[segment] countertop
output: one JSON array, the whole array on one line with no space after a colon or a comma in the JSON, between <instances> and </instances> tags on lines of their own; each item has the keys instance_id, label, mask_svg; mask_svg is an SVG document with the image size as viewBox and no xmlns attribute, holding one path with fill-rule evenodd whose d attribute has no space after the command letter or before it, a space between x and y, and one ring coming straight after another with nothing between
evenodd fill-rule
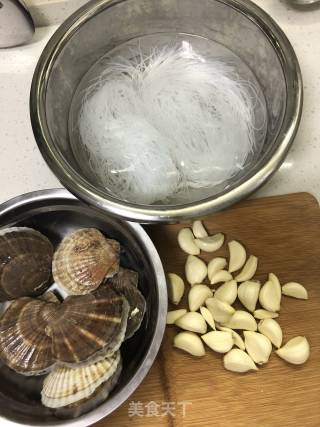
<instances>
[{"instance_id":1,"label":"countertop","mask_svg":"<svg viewBox=\"0 0 320 427\"><path fill-rule=\"evenodd\" d=\"M51 26L38 28L31 44L22 47L0 50L0 203L20 194L36 190L61 186L49 169L41 156L36 144L32 131L29 116L29 93L33 72L40 54L43 48L56 27ZM290 193L300 191L307 191L313 194L320 200L320 108L319 104L320 94L320 8L304 10L291 8L285 1L273 0L257 0L256 2L270 14L285 32L293 45L299 60L304 80L304 108L300 127L293 146L281 168L265 186L255 193L254 197Z\"/></svg>"}]
</instances>

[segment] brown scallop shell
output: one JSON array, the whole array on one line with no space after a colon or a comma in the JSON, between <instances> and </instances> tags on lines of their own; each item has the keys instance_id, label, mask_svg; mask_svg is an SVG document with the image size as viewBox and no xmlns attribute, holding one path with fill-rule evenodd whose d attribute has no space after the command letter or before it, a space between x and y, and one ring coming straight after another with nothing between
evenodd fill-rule
<instances>
[{"instance_id":1,"label":"brown scallop shell","mask_svg":"<svg viewBox=\"0 0 320 427\"><path fill-rule=\"evenodd\" d=\"M43 301L26 297L23 297L12 302L0 319L0 359L9 367L19 373L26 375L40 375L49 371L55 362L52 353L52 344L51 339L46 335L45 330L48 319L55 318L55 313L59 305L55 303L47 303Z\"/></svg>"},{"instance_id":2,"label":"brown scallop shell","mask_svg":"<svg viewBox=\"0 0 320 427\"><path fill-rule=\"evenodd\" d=\"M64 238L54 255L52 267L54 281L72 295L80 295L89 293L96 289L102 282L105 277L111 277L118 272L119 268L120 249L120 245L117 241L105 238L101 232L93 228L87 228L78 230Z\"/></svg>"},{"instance_id":3,"label":"brown scallop shell","mask_svg":"<svg viewBox=\"0 0 320 427\"><path fill-rule=\"evenodd\" d=\"M91 294L79 296L68 296L61 305L55 319L46 327L46 333L51 337L53 345L53 355L59 365L66 366L75 367L82 363L89 363L111 355L118 350L124 338L126 329L129 306L125 298L119 295L110 288L103 296Z\"/></svg>"},{"instance_id":4,"label":"brown scallop shell","mask_svg":"<svg viewBox=\"0 0 320 427\"><path fill-rule=\"evenodd\" d=\"M146 302L144 297L137 287L136 284L138 280L138 273L125 269L121 268L118 274L107 280L95 293L101 295L111 286L119 295L123 295L128 301L130 308L127 324L127 328L125 336L125 339L131 338L140 327L146 310Z\"/></svg>"},{"instance_id":5,"label":"brown scallop shell","mask_svg":"<svg viewBox=\"0 0 320 427\"><path fill-rule=\"evenodd\" d=\"M50 284L51 272L51 266L53 254L53 247L49 240L39 232L30 228L22 227L13 227L6 229L0 230L0 301L10 300L25 296L36 296L41 294L47 289Z\"/></svg>"}]
</instances>

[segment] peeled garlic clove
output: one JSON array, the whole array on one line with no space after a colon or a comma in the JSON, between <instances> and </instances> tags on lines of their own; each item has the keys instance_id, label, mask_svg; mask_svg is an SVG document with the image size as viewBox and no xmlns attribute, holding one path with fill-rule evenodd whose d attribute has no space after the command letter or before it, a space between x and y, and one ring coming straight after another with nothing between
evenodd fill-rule
<instances>
[{"instance_id":1,"label":"peeled garlic clove","mask_svg":"<svg viewBox=\"0 0 320 427\"><path fill-rule=\"evenodd\" d=\"M197 257L192 255L189 255L186 262L185 267L185 274L188 282L192 285L196 284L197 283L202 283L202 281L206 278L207 274L207 267L204 261Z\"/></svg>"},{"instance_id":2,"label":"peeled garlic clove","mask_svg":"<svg viewBox=\"0 0 320 427\"><path fill-rule=\"evenodd\" d=\"M256 319L260 319L275 318L279 317L279 314L274 312L269 311L262 309L258 309L254 311L254 316Z\"/></svg>"},{"instance_id":3,"label":"peeled garlic clove","mask_svg":"<svg viewBox=\"0 0 320 427\"><path fill-rule=\"evenodd\" d=\"M203 317L210 327L214 330L216 329L214 320L212 315L210 311L205 307L200 307L200 312Z\"/></svg>"},{"instance_id":4,"label":"peeled garlic clove","mask_svg":"<svg viewBox=\"0 0 320 427\"><path fill-rule=\"evenodd\" d=\"M241 336L235 331L231 329L217 324L217 329L218 329L225 332L231 332L232 334L234 345L241 349L241 350L245 350L245 345L243 340Z\"/></svg>"},{"instance_id":5,"label":"peeled garlic clove","mask_svg":"<svg viewBox=\"0 0 320 427\"><path fill-rule=\"evenodd\" d=\"M259 301L262 307L267 310L273 312L279 311L280 309L281 297L281 293L279 296L278 288L277 284L273 281L268 280L262 287L260 291L259 297Z\"/></svg>"},{"instance_id":6,"label":"peeled garlic clove","mask_svg":"<svg viewBox=\"0 0 320 427\"><path fill-rule=\"evenodd\" d=\"M173 345L177 348L187 352L194 356L200 357L205 355L205 349L203 343L199 337L199 336L192 332L179 332L174 338Z\"/></svg>"},{"instance_id":7,"label":"peeled garlic clove","mask_svg":"<svg viewBox=\"0 0 320 427\"><path fill-rule=\"evenodd\" d=\"M244 331L245 342L245 346L248 353L255 363L259 364L263 364L268 362L272 349L272 345L270 340L264 335L257 332L249 331Z\"/></svg>"},{"instance_id":8,"label":"peeled garlic clove","mask_svg":"<svg viewBox=\"0 0 320 427\"><path fill-rule=\"evenodd\" d=\"M202 250L206 252L213 252L217 250L223 245L224 241L224 236L221 232L212 236L209 236L201 238L195 239L195 244Z\"/></svg>"},{"instance_id":9,"label":"peeled garlic clove","mask_svg":"<svg viewBox=\"0 0 320 427\"><path fill-rule=\"evenodd\" d=\"M239 329L251 331L256 331L257 329L257 325L256 321L252 315L246 311L238 310L232 315L228 322L221 322L227 327L233 329Z\"/></svg>"},{"instance_id":10,"label":"peeled garlic clove","mask_svg":"<svg viewBox=\"0 0 320 427\"><path fill-rule=\"evenodd\" d=\"M237 297L237 282L234 280L230 280L219 287L215 292L215 298L219 298L218 299L227 303L231 305L234 303Z\"/></svg>"},{"instance_id":11,"label":"peeled garlic clove","mask_svg":"<svg viewBox=\"0 0 320 427\"><path fill-rule=\"evenodd\" d=\"M183 296L185 287L183 279L181 277L174 273L168 273L168 280L169 278L168 285L168 295L169 299L173 304L178 305L181 300Z\"/></svg>"},{"instance_id":12,"label":"peeled garlic clove","mask_svg":"<svg viewBox=\"0 0 320 427\"><path fill-rule=\"evenodd\" d=\"M240 273L236 276L235 280L238 282L242 282L247 281L252 279L257 270L258 258L252 255L248 258L248 259Z\"/></svg>"},{"instance_id":13,"label":"peeled garlic clove","mask_svg":"<svg viewBox=\"0 0 320 427\"><path fill-rule=\"evenodd\" d=\"M211 260L208 265L208 277L210 282L212 277L216 272L217 272L224 269L224 268L227 264L227 262L225 258L220 257L216 257Z\"/></svg>"},{"instance_id":14,"label":"peeled garlic clove","mask_svg":"<svg viewBox=\"0 0 320 427\"><path fill-rule=\"evenodd\" d=\"M196 239L197 238L201 238L209 236L206 230L203 225L202 221L198 220L197 220L193 222L192 229L193 233Z\"/></svg>"},{"instance_id":15,"label":"peeled garlic clove","mask_svg":"<svg viewBox=\"0 0 320 427\"><path fill-rule=\"evenodd\" d=\"M306 362L310 355L310 347L306 337L299 336L290 340L280 349L276 350L276 354L281 358L290 363L295 364L302 364Z\"/></svg>"},{"instance_id":16,"label":"peeled garlic clove","mask_svg":"<svg viewBox=\"0 0 320 427\"><path fill-rule=\"evenodd\" d=\"M273 282L273 283L276 289L277 287L278 296L281 300L281 287L280 282L277 276L273 273L269 273L268 278L269 281Z\"/></svg>"},{"instance_id":17,"label":"peeled garlic clove","mask_svg":"<svg viewBox=\"0 0 320 427\"><path fill-rule=\"evenodd\" d=\"M207 307L211 313L215 321L222 323L224 323L228 321L235 311L235 309L230 305L213 297L214 298L208 298L205 302Z\"/></svg>"},{"instance_id":18,"label":"peeled garlic clove","mask_svg":"<svg viewBox=\"0 0 320 427\"><path fill-rule=\"evenodd\" d=\"M233 346L233 340L231 332L216 331L212 331L202 336L201 337L206 344L213 350L219 353L227 353Z\"/></svg>"},{"instance_id":19,"label":"peeled garlic clove","mask_svg":"<svg viewBox=\"0 0 320 427\"><path fill-rule=\"evenodd\" d=\"M195 243L195 239L191 230L191 229L188 228L184 228L179 231L178 236L178 243L181 249L188 254L193 255L199 255L200 253L200 249Z\"/></svg>"},{"instance_id":20,"label":"peeled garlic clove","mask_svg":"<svg viewBox=\"0 0 320 427\"><path fill-rule=\"evenodd\" d=\"M211 278L210 283L212 284L216 284L222 282L226 282L232 280L232 276L228 271L224 270L220 270L212 275Z\"/></svg>"},{"instance_id":21,"label":"peeled garlic clove","mask_svg":"<svg viewBox=\"0 0 320 427\"><path fill-rule=\"evenodd\" d=\"M282 286L282 294L288 296L300 299L308 299L308 295L307 291L304 287L304 286L296 282L289 282Z\"/></svg>"},{"instance_id":22,"label":"peeled garlic clove","mask_svg":"<svg viewBox=\"0 0 320 427\"><path fill-rule=\"evenodd\" d=\"M188 296L188 300L190 311L197 311L204 303L206 299L212 297L213 293L211 289L207 286L202 284L195 284L190 290Z\"/></svg>"},{"instance_id":23,"label":"peeled garlic clove","mask_svg":"<svg viewBox=\"0 0 320 427\"><path fill-rule=\"evenodd\" d=\"M174 324L178 319L187 313L187 310L185 309L180 309L176 310L170 311L167 313L166 324L171 325L169 324Z\"/></svg>"},{"instance_id":24,"label":"peeled garlic clove","mask_svg":"<svg viewBox=\"0 0 320 427\"><path fill-rule=\"evenodd\" d=\"M243 245L237 241L231 241L228 243L229 251L229 267L228 271L231 273L240 269L243 267L246 261L246 251Z\"/></svg>"},{"instance_id":25,"label":"peeled garlic clove","mask_svg":"<svg viewBox=\"0 0 320 427\"><path fill-rule=\"evenodd\" d=\"M260 287L261 287L260 283L255 281L245 281L240 284L238 288L238 297L240 301L249 311L254 312L259 296Z\"/></svg>"},{"instance_id":26,"label":"peeled garlic clove","mask_svg":"<svg viewBox=\"0 0 320 427\"><path fill-rule=\"evenodd\" d=\"M205 334L207 330L207 325L205 320L201 315L200 313L196 312L189 312L178 318L175 323L177 326L181 328L189 331L198 333L203 334Z\"/></svg>"},{"instance_id":27,"label":"peeled garlic clove","mask_svg":"<svg viewBox=\"0 0 320 427\"><path fill-rule=\"evenodd\" d=\"M258 330L264 335L268 338L275 347L280 348L280 347L282 343L282 331L280 326L278 322L271 318L267 318L260 321L258 325Z\"/></svg>"},{"instance_id":28,"label":"peeled garlic clove","mask_svg":"<svg viewBox=\"0 0 320 427\"><path fill-rule=\"evenodd\" d=\"M235 372L243 373L252 370L258 370L255 364L248 354L242 350L238 349L233 349L225 355L223 361L225 369Z\"/></svg>"}]
</instances>

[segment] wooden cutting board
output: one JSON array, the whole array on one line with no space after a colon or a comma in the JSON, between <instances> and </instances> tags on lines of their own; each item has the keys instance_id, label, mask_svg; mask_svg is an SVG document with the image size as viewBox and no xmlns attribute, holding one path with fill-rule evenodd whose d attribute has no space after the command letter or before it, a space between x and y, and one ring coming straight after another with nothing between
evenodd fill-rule
<instances>
[{"instance_id":1,"label":"wooden cutting board","mask_svg":"<svg viewBox=\"0 0 320 427\"><path fill-rule=\"evenodd\" d=\"M204 222L209 233L224 232L228 240L237 239L246 245L248 252L260 258L256 278L265 282L269 272L276 272L281 282L298 281L305 285L309 293L309 301L283 297L279 321L284 333L284 342L297 335L306 335L311 345L311 356L307 363L299 367L287 364L273 353L268 364L250 374L238 374L226 371L222 366L222 356L208 349L206 356L199 359L172 348L172 338L178 330L175 326L167 329L160 352L154 365L143 383L127 402L109 417L96 425L100 427L116 426L121 427L158 427L162 426L175 427L204 426L227 427L259 427L320 426L320 227L318 202L308 193L295 194L242 202L226 211L212 216ZM174 272L183 275L186 256L177 246L176 235L182 225L161 225L147 228L160 254L166 272ZM214 256L227 256L227 250L225 246L213 255L201 253L201 257L207 261ZM184 300L181 306L187 306Z\"/></svg>"}]
</instances>

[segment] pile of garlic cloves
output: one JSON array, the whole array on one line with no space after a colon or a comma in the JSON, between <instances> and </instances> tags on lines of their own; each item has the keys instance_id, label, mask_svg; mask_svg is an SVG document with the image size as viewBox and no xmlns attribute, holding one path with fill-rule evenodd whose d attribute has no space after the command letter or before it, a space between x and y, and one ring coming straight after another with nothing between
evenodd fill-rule
<instances>
[{"instance_id":1,"label":"pile of garlic cloves","mask_svg":"<svg viewBox=\"0 0 320 427\"><path fill-rule=\"evenodd\" d=\"M281 306L282 295L300 299L308 299L307 290L298 282L290 282L281 286L278 278L274 273L270 273L266 282L262 284L254 279L258 264L258 258L253 255L248 256L245 248L240 242L233 240L228 242L229 258L213 257L207 265L199 256L201 252L214 252L221 248L226 240L223 232L209 236L202 222L196 220L190 228L182 228L178 234L178 244L187 255L185 266L185 277L190 287L188 294L188 307L169 311L167 315L167 325L175 325L183 330L174 337L173 346L199 357L205 355L205 345L216 352L224 354L223 363L225 369L241 373L259 369L257 365L267 364L274 346L277 355L289 363L298 365L306 362L310 354L310 347L306 337L300 336L293 338L283 345L283 332L277 320ZM168 273L168 290L169 300L175 305L179 305L185 293L185 284L183 279L175 273ZM238 298L244 309L238 310L232 306ZM262 308L256 308L258 303Z\"/></svg>"}]
</instances>

